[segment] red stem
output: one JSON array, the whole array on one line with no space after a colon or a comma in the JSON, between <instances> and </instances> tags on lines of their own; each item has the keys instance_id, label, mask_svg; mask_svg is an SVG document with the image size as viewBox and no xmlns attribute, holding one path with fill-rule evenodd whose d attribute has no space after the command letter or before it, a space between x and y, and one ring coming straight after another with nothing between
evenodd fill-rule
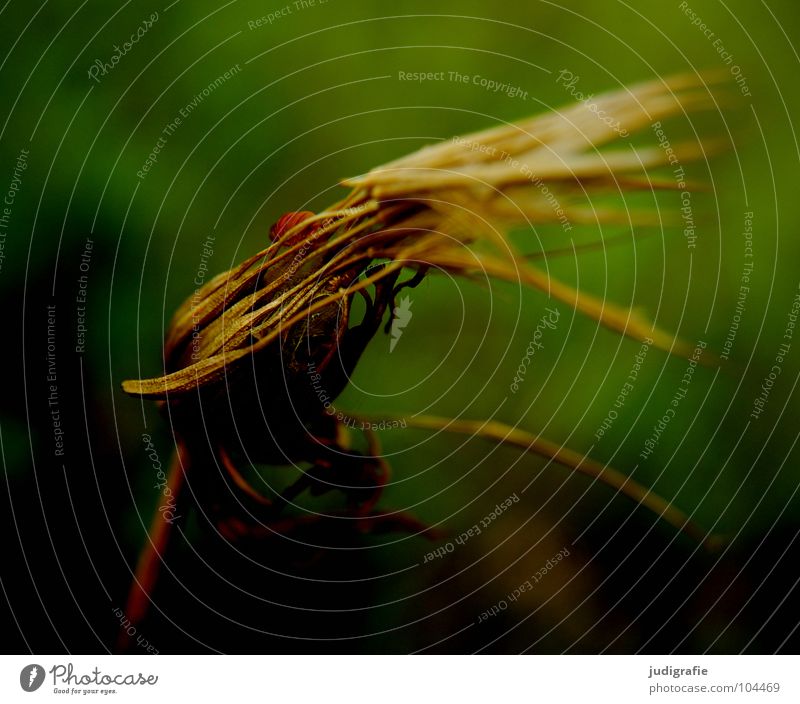
<instances>
[{"instance_id":1,"label":"red stem","mask_svg":"<svg viewBox=\"0 0 800 704\"><path fill-rule=\"evenodd\" d=\"M153 516L146 540L139 557L133 581L129 591L125 612L130 625L120 629L117 644L118 651L126 652L131 644L132 637L128 632L133 625L134 632L146 616L164 557L172 533L173 521L168 521L160 511L156 510ZM167 475L167 484L177 507L182 503L179 499L190 464L188 450L179 440ZM178 513L175 520L181 518Z\"/></svg>"}]
</instances>

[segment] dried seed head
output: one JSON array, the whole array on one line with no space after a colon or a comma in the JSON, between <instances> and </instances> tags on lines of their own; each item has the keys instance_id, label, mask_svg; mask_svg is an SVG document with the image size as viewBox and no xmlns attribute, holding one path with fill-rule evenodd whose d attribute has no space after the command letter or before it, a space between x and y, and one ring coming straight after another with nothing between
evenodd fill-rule
<instances>
[{"instance_id":1,"label":"dried seed head","mask_svg":"<svg viewBox=\"0 0 800 704\"><path fill-rule=\"evenodd\" d=\"M346 199L316 216L308 211L287 213L271 228L271 245L237 267L213 279L178 310L167 335L165 375L151 379L126 381L123 388L132 395L183 403L199 394L230 407L232 395L245 388L248 403L261 384L272 405L289 404L276 415L293 412L305 426L322 412L306 391L309 364L328 378L331 397L340 391L370 336L376 333L387 306L392 308L402 268L421 275L431 267L463 276L485 274L540 289L613 330L681 355L689 352L684 345L632 311L595 298L553 279L517 253L504 233L509 226L546 222L584 223L652 222L654 214L583 205L588 195L642 188L676 188L673 181L651 178L651 169L708 154L708 143L675 145L670 152L660 147L597 150L620 136L620 130L597 118L599 109L612 116L627 135L686 111L713 107L715 100L702 76L675 76L596 97L593 110L583 104L434 145L345 182L354 189ZM355 326L349 320L351 299L359 293L370 303L363 320Z\"/></svg>"}]
</instances>

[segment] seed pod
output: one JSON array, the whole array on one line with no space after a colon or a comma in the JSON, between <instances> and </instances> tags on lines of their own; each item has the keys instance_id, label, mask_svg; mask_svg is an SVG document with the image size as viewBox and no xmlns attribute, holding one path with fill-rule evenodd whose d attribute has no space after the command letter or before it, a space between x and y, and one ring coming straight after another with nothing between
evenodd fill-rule
<instances>
[{"instance_id":1,"label":"seed pod","mask_svg":"<svg viewBox=\"0 0 800 704\"><path fill-rule=\"evenodd\" d=\"M326 410L344 387L360 355L403 286L415 285L430 268L466 277L478 274L535 287L617 332L683 356L691 349L631 310L594 298L554 279L520 255L504 233L508 227L541 222L618 223L622 215L629 224L653 222L651 214L581 205L581 198L624 188L677 188L670 179L651 179L649 169L708 155L711 144L673 144L670 152L658 147L598 151L602 145L674 115L715 105L704 76L675 76L594 98L592 111L584 104L431 146L346 182L354 189L346 199L320 214L304 211L285 213L270 230L271 245L239 266L213 279L179 309L166 336L166 373L159 378L124 382L124 390L134 395L166 401L183 434L204 429L214 445L230 453L241 451L258 461L314 460L320 445L333 445L338 431ZM357 325L350 320L352 297L363 294L368 310ZM615 130L596 116L599 109L614 117ZM403 269L414 275L401 281Z\"/></svg>"},{"instance_id":2,"label":"seed pod","mask_svg":"<svg viewBox=\"0 0 800 704\"><path fill-rule=\"evenodd\" d=\"M426 530L414 518L373 508L389 474L373 433L366 432L372 458L348 451L341 440L347 425L328 413L329 406L345 386L356 362L403 287L416 285L431 268L459 276L488 276L534 287L617 332L683 356L692 350L632 311L595 298L553 279L520 254L504 234L509 227L559 221L566 230L577 224L653 224L653 214L585 203L584 198L627 189L676 189L675 180L652 178L650 169L709 155L713 144L674 144L669 152L659 147L598 151L604 144L673 116L716 105L708 86L713 77L693 75L664 78L594 98L591 109L584 104L437 144L345 182L354 189L346 199L318 215L305 211L285 213L270 230L271 245L240 265L215 277L179 308L166 335L164 375L122 383L126 393L163 402L179 440L168 478L179 512L183 507L181 488L190 469L210 482L204 494L191 492L205 510L210 503L218 532L229 539L260 538L314 526L325 536L351 531ZM625 475L562 446L493 421L468 421L415 416L408 426L468 433L547 457L573 471L586 473L650 508L679 529L703 541L705 535L683 513ZM166 521L154 519L125 610L137 624L145 614L169 532ZM263 496L246 482L236 465L237 461L279 463L308 460L313 466L277 500ZM339 521L316 515L278 517L276 512L306 489L313 495L329 491L338 481L348 501ZM367 305L363 320L353 325L351 300L363 294ZM257 504L268 513L258 521L240 511L244 501ZM236 488L241 493L224 505L224 498ZM401 281L401 270L412 270L413 276ZM612 118L610 123L597 118L602 113Z\"/></svg>"}]
</instances>

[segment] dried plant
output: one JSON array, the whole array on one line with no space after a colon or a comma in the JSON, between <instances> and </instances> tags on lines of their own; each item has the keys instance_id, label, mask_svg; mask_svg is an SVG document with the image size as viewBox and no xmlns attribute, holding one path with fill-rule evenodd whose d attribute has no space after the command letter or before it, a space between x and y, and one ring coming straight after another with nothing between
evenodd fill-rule
<instances>
[{"instance_id":1,"label":"dried plant","mask_svg":"<svg viewBox=\"0 0 800 704\"><path fill-rule=\"evenodd\" d=\"M543 223L648 225L659 221L661 213L631 211L625 207L596 206L593 200L638 189L676 189L675 179L653 177L652 170L669 164L670 154L658 145L638 149L627 142L614 150L599 148L669 117L715 105L705 77L675 76L596 97L592 108L582 104L431 146L343 183L352 189L345 199L321 213L288 213L272 227L270 245L230 271L218 275L178 309L166 338L164 376L124 382L127 393L163 402L179 444L169 483L177 496L188 473L225 477L225 492L211 482L204 511L214 512L216 525L231 540L309 528L320 516L288 516L284 507L303 491L321 494L338 488L348 499L340 515L352 519L347 525L362 530L426 530L410 516L376 509L376 502L389 473L374 434L368 432L369 452L363 456L351 448L343 423L329 412L329 403L343 390L366 345L379 332L401 289L417 285L429 272L441 271L464 277L489 276L539 289L614 331L682 356L691 352L684 344L631 310L601 300L551 278L515 249L506 233L510 228ZM459 421L416 416L405 419L409 425L468 433L536 453L614 487L701 541L706 536L682 512L619 472L530 434L494 421ZM145 608L170 528L157 519L138 569L128 613L134 621ZM265 496L244 480L243 463L282 464L308 462L312 467L281 495ZM695 142L673 146L674 157L682 163L708 154L713 145ZM359 321L350 320L353 297L363 296L366 311ZM249 507L243 514L223 498L231 491L239 495L235 504ZM615 118L614 129L598 117L599 110Z\"/></svg>"}]
</instances>

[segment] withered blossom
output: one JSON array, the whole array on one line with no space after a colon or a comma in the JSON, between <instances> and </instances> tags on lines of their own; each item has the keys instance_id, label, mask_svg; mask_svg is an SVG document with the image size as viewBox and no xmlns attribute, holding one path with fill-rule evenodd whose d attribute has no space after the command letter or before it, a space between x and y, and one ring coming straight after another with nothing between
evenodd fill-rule
<instances>
[{"instance_id":1,"label":"withered blossom","mask_svg":"<svg viewBox=\"0 0 800 704\"><path fill-rule=\"evenodd\" d=\"M130 395L162 401L180 445L171 476L175 493L190 470L226 476L226 489L240 493L246 505L260 507L261 513L239 514L212 491L208 505L217 503L217 526L230 540L300 529L319 520L319 515L287 516L285 506L304 490L318 494L339 489L347 499L341 514L362 530L426 530L410 516L375 508L389 471L372 432L367 433L371 451L365 456L351 449L346 426L321 398L334 399L343 391L366 345L384 327L388 330L399 293L436 271L463 277L487 276L536 288L614 331L678 355L687 356L692 350L666 331L659 330L637 312L594 297L554 279L517 250L507 234L511 228L559 222L565 231L581 225L650 225L664 221L661 213L606 206L607 196L637 190L676 190L676 179L653 176L652 170L706 156L716 148L708 141L636 147L626 137L671 117L716 106L709 76L678 76L644 83L596 97L590 107L583 103L433 145L344 182L351 190L345 198L321 213L289 212L272 227L270 245L231 270L217 275L179 308L166 335L164 375L155 378L125 381L123 387ZM403 419L411 426L472 434L533 452L613 486L702 541L706 535L677 509L621 473L539 437L494 421L464 421L415 416ZM308 462L311 468L281 495L266 496L246 482L240 467L254 463L276 465ZM154 579L154 554L163 550L168 528L154 525L154 536L140 563L130 608L140 611ZM351 320L354 297L363 297L366 310L359 320ZM613 123L598 118L597 111L613 117Z\"/></svg>"}]
</instances>

